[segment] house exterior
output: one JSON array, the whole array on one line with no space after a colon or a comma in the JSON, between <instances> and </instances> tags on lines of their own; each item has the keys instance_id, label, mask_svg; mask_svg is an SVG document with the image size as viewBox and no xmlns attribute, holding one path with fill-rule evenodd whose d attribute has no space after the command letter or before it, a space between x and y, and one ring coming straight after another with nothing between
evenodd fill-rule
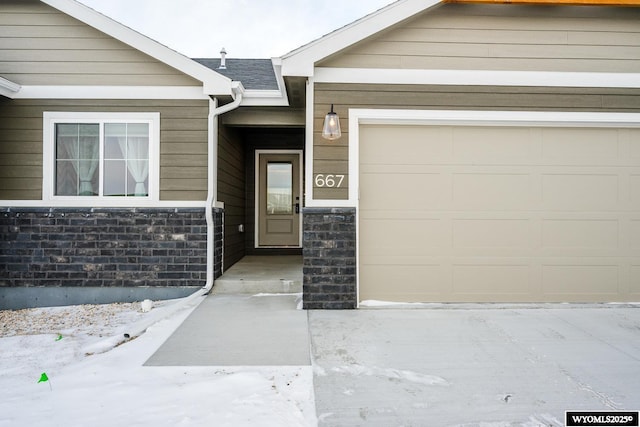
<instances>
[{"instance_id":1,"label":"house exterior","mask_svg":"<svg viewBox=\"0 0 640 427\"><path fill-rule=\"evenodd\" d=\"M363 300L442 302L572 302L637 301L640 296L640 87L640 7L616 4L580 5L504 4L402 0L274 60L189 59L71 0L25 0L3 2L0 10L0 287L33 297L48 292L61 298L103 294L178 296L212 283L222 272L247 254L303 254L303 299L305 309L355 308ZM342 138L328 141L321 136L324 115L333 107L342 121Z\"/></svg>"},{"instance_id":2,"label":"house exterior","mask_svg":"<svg viewBox=\"0 0 640 427\"><path fill-rule=\"evenodd\" d=\"M490 4L469 2L401 1L282 57L283 76L307 76L310 85L307 96L305 234L311 241L305 248L305 301L308 308L353 307L363 300L457 302L637 301L640 295L639 209L640 79L640 8L599 5ZM322 119L333 104L343 121L343 138L331 142L320 137ZM330 253L355 245L351 258L334 259Z\"/></svg>"},{"instance_id":3,"label":"house exterior","mask_svg":"<svg viewBox=\"0 0 640 427\"><path fill-rule=\"evenodd\" d=\"M253 167L249 157L257 151L284 147L295 151L303 148L303 125L286 93L273 61L255 61L251 80L235 81L207 65L183 56L72 0L19 0L0 3L0 242L0 283L4 305L26 304L106 301L127 298L157 298L182 296L213 282L223 270L256 248L245 248L245 238L254 230L250 223L240 232L246 216L246 170ZM219 118L241 104L244 110L226 125ZM226 72L243 74L239 64L229 61ZM255 112L268 107L268 121L258 119Z\"/></svg>"}]
</instances>

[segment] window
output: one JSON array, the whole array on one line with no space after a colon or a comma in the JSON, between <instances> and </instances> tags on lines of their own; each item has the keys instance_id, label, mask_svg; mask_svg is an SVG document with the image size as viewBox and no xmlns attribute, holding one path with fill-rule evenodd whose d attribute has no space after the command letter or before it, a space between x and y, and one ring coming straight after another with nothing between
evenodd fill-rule
<instances>
[{"instance_id":1,"label":"window","mask_svg":"<svg viewBox=\"0 0 640 427\"><path fill-rule=\"evenodd\" d=\"M159 113L55 113L45 113L44 131L45 135L45 162L44 193L51 199L61 198L118 200L127 199L136 199L140 200L157 199L157 162L155 158L159 144Z\"/></svg>"},{"instance_id":2,"label":"window","mask_svg":"<svg viewBox=\"0 0 640 427\"><path fill-rule=\"evenodd\" d=\"M267 165L267 208L266 213L269 215L289 215L293 213L292 201L293 175L293 167L291 162L269 162Z\"/></svg>"}]
</instances>

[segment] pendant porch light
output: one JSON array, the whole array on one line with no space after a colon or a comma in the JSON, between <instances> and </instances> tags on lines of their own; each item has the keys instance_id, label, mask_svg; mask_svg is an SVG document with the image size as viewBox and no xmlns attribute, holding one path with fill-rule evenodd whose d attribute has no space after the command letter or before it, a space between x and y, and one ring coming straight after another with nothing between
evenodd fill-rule
<instances>
[{"instance_id":1,"label":"pendant porch light","mask_svg":"<svg viewBox=\"0 0 640 427\"><path fill-rule=\"evenodd\" d=\"M322 137L329 140L338 140L341 136L341 129L340 125L339 116L334 111L334 106L335 105L331 104L331 111L325 116L322 133Z\"/></svg>"}]
</instances>

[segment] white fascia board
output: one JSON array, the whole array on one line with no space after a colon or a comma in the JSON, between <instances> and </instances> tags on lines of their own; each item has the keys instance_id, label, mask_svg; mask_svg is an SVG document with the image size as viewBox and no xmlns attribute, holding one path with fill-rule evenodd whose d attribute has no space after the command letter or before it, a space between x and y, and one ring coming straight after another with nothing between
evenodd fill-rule
<instances>
[{"instance_id":1,"label":"white fascia board","mask_svg":"<svg viewBox=\"0 0 640 427\"><path fill-rule=\"evenodd\" d=\"M210 98L204 94L201 86L25 86L13 97L16 99L200 99L205 100Z\"/></svg>"},{"instance_id":2,"label":"white fascia board","mask_svg":"<svg viewBox=\"0 0 640 427\"><path fill-rule=\"evenodd\" d=\"M438 85L523 86L574 87L633 88L640 88L640 73L600 73L578 72L524 71L459 70L428 70L382 69L337 68L315 68L315 83L348 83L371 84L421 84Z\"/></svg>"},{"instance_id":3,"label":"white fascia board","mask_svg":"<svg viewBox=\"0 0 640 427\"><path fill-rule=\"evenodd\" d=\"M423 125L462 126L508 126L563 127L586 127L605 128L609 127L640 128L640 113L598 112L567 112L545 111L504 111L482 110L405 110L383 109L349 109L349 120L350 142L358 143L358 139L352 139L351 133L358 135L359 125L367 124ZM357 156L357 152L352 153Z\"/></svg>"},{"instance_id":4,"label":"white fascia board","mask_svg":"<svg viewBox=\"0 0 640 427\"><path fill-rule=\"evenodd\" d=\"M440 3L440 0L399 0L350 24L324 36L283 56L282 61L282 74L286 76L313 76L315 63L336 53L383 30L430 8Z\"/></svg>"},{"instance_id":5,"label":"white fascia board","mask_svg":"<svg viewBox=\"0 0 640 427\"><path fill-rule=\"evenodd\" d=\"M95 28L172 67L202 82L204 87L204 93L208 95L232 95L230 79L179 53L96 11L74 0L40 0L44 3Z\"/></svg>"},{"instance_id":6,"label":"white fascia board","mask_svg":"<svg viewBox=\"0 0 640 427\"><path fill-rule=\"evenodd\" d=\"M289 105L287 97L283 95L280 91L274 90L269 91L263 90L246 90L244 94L241 106L287 106Z\"/></svg>"},{"instance_id":7,"label":"white fascia board","mask_svg":"<svg viewBox=\"0 0 640 427\"><path fill-rule=\"evenodd\" d=\"M4 96L8 98L15 98L16 94L21 90L21 86L18 84L1 77L0 78L0 95Z\"/></svg>"}]
</instances>

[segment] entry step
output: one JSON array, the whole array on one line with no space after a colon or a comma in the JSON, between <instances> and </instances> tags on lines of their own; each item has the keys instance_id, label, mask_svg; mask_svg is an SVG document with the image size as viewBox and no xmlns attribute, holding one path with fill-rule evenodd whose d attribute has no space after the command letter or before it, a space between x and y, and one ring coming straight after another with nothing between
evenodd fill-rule
<instances>
[{"instance_id":1,"label":"entry step","mask_svg":"<svg viewBox=\"0 0 640 427\"><path fill-rule=\"evenodd\" d=\"M224 294L247 294L270 293L298 293L302 292L302 281L285 279L275 280L254 280L232 279L220 279L214 282L213 293Z\"/></svg>"}]
</instances>

